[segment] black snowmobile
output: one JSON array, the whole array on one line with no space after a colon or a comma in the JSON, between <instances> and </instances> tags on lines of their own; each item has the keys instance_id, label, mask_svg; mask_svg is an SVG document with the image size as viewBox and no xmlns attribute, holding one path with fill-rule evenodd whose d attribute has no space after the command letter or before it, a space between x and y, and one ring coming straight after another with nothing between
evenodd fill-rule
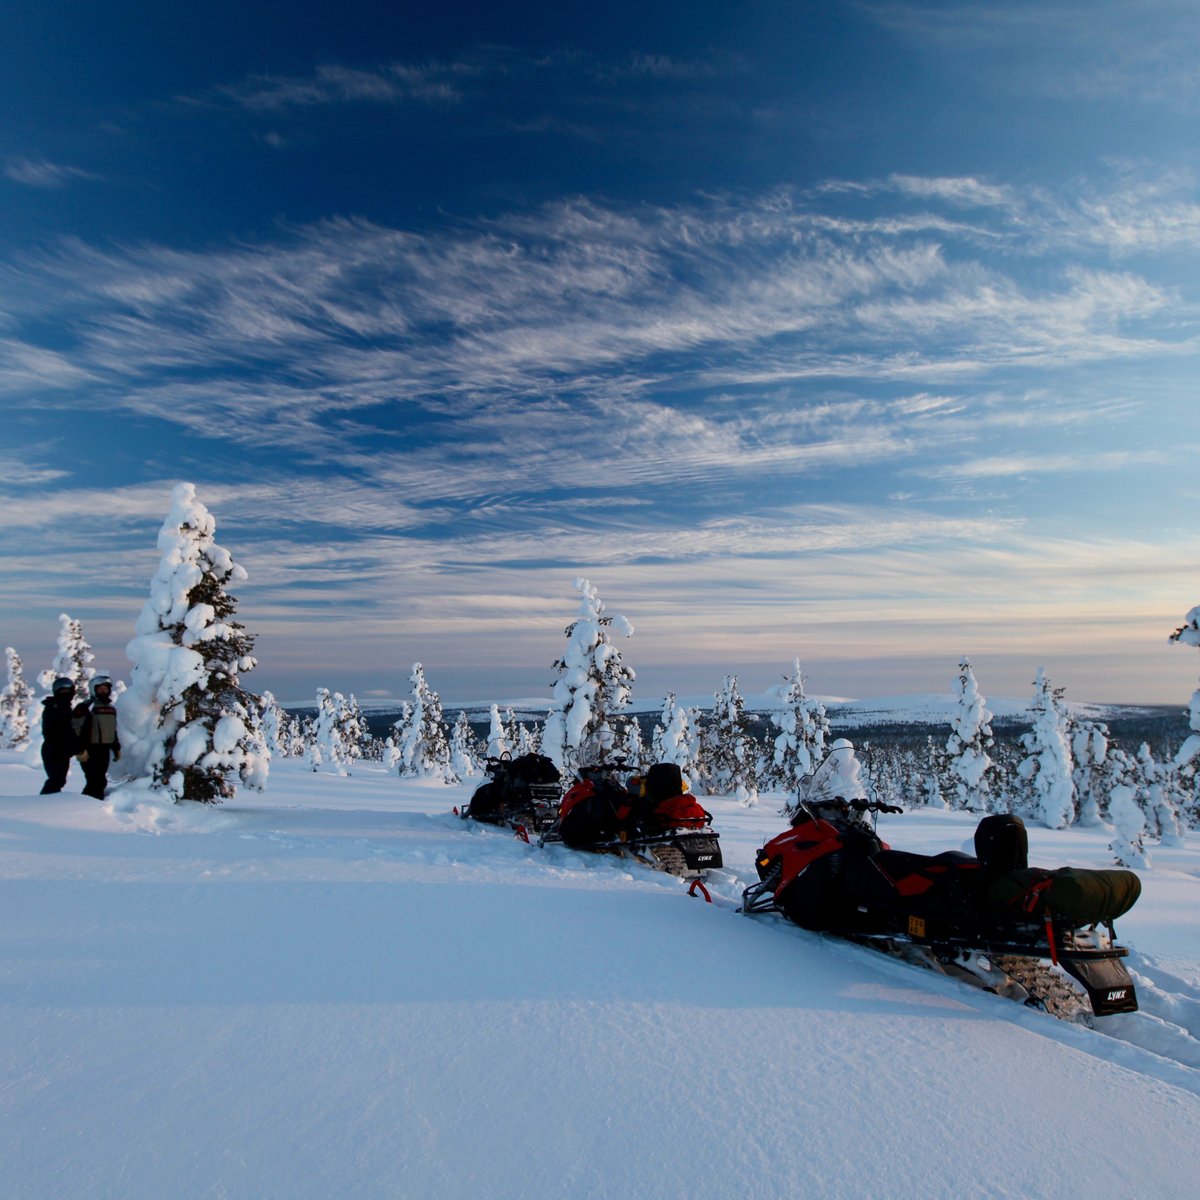
<instances>
[{"instance_id":1,"label":"black snowmobile","mask_svg":"<svg viewBox=\"0 0 1200 1200\"><path fill-rule=\"evenodd\" d=\"M1016 816L995 815L982 818L974 837L975 857L953 850L930 856L893 850L875 834L876 813L903 810L866 799L822 796L818 787L814 798L798 802L791 828L764 845L755 859L760 880L743 891L742 912L778 912L802 927L848 938L1066 1018L1090 1023L1090 1017L1137 1011L1135 987L1123 961L1129 951L1116 943L1113 921L1131 908L1141 891L1138 876L1125 870L1045 869L1028 867L1028 840L1023 822Z\"/></svg>"},{"instance_id":2,"label":"black snowmobile","mask_svg":"<svg viewBox=\"0 0 1200 1200\"><path fill-rule=\"evenodd\" d=\"M550 758L529 752L514 759L507 754L497 758L488 758L485 768L490 780L476 789L469 804L459 813L462 817L510 827L525 835L542 833L556 822L562 794L561 775Z\"/></svg>"},{"instance_id":3,"label":"black snowmobile","mask_svg":"<svg viewBox=\"0 0 1200 1200\"><path fill-rule=\"evenodd\" d=\"M576 849L627 856L687 879L701 879L708 871L723 866L718 834L711 828L712 816L690 795L679 767L671 762L653 765L644 776L634 775L622 784L620 777L629 767L624 761L616 760L603 764L579 769L577 778L563 799L558 820L539 840L542 845L559 842Z\"/></svg>"}]
</instances>

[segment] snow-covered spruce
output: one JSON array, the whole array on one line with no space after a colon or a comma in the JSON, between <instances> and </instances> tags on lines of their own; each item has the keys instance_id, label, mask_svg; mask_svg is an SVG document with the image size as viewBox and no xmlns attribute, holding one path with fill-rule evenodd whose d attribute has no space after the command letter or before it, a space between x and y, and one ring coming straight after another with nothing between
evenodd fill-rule
<instances>
[{"instance_id":1,"label":"snow-covered spruce","mask_svg":"<svg viewBox=\"0 0 1200 1200\"><path fill-rule=\"evenodd\" d=\"M1179 774L1180 788L1189 793L1193 816L1200 814L1200 688L1192 695L1187 713L1190 733L1175 755L1174 764ZM1200 606L1196 606L1187 615L1184 624L1171 635L1169 640L1200 648Z\"/></svg>"},{"instance_id":2,"label":"snow-covered spruce","mask_svg":"<svg viewBox=\"0 0 1200 1200\"><path fill-rule=\"evenodd\" d=\"M273 759L285 757L289 755L288 738L288 717L270 691L264 691L259 699L260 723L264 744L268 753Z\"/></svg>"},{"instance_id":3,"label":"snow-covered spruce","mask_svg":"<svg viewBox=\"0 0 1200 1200\"><path fill-rule=\"evenodd\" d=\"M1074 761L1073 778L1078 808L1078 824L1086 826L1096 826L1102 823L1101 801L1105 793L1104 781L1108 772L1109 730L1105 724L1088 720L1081 720L1074 723L1071 729L1070 742Z\"/></svg>"},{"instance_id":4,"label":"snow-covered spruce","mask_svg":"<svg viewBox=\"0 0 1200 1200\"><path fill-rule=\"evenodd\" d=\"M696 749L692 726L686 709L677 703L676 694L670 691L665 698L661 716L653 732L651 747L651 756L654 762L674 763L679 766L684 775L690 778L695 776Z\"/></svg>"},{"instance_id":5,"label":"snow-covered spruce","mask_svg":"<svg viewBox=\"0 0 1200 1200\"><path fill-rule=\"evenodd\" d=\"M318 771L323 767L329 772L342 777L349 775L349 768L353 760L348 746L344 738L340 720L340 712L345 702L341 693L331 693L327 688L319 687L316 693L316 713L309 742L308 762L313 771Z\"/></svg>"},{"instance_id":6,"label":"snow-covered spruce","mask_svg":"<svg viewBox=\"0 0 1200 1200\"><path fill-rule=\"evenodd\" d=\"M955 791L955 807L975 812L987 811L990 791L990 774L993 763L988 751L995 745L990 723L992 716L981 695L969 660L965 656L960 659L957 681L957 705L951 721L952 730L946 745L949 768Z\"/></svg>"},{"instance_id":7,"label":"snow-covered spruce","mask_svg":"<svg viewBox=\"0 0 1200 1200\"><path fill-rule=\"evenodd\" d=\"M830 728L824 705L807 697L799 658L795 658L790 675L785 675L783 683L772 688L773 707L770 713L771 724L777 731L764 762L764 786L790 793L796 792L804 778L811 775L824 756Z\"/></svg>"},{"instance_id":8,"label":"snow-covered spruce","mask_svg":"<svg viewBox=\"0 0 1200 1200\"><path fill-rule=\"evenodd\" d=\"M1020 739L1027 755L1018 766L1018 774L1028 787L1028 799L1033 813L1047 828L1060 829L1072 824L1075 815L1072 754L1069 742L1068 720L1062 701L1062 689L1052 689L1043 668L1038 668L1034 695L1030 708L1034 727Z\"/></svg>"},{"instance_id":9,"label":"snow-covered spruce","mask_svg":"<svg viewBox=\"0 0 1200 1200\"><path fill-rule=\"evenodd\" d=\"M567 649L553 665L559 674L552 693L553 707L547 717L542 734L541 752L551 759L565 778L578 767L606 761L619 748L623 722L620 715L629 703L635 672L623 663L620 652L610 639L614 630L629 638L634 627L621 615L608 615L591 582L579 577L572 584L581 596L577 619L566 627Z\"/></svg>"},{"instance_id":10,"label":"snow-covered spruce","mask_svg":"<svg viewBox=\"0 0 1200 1200\"><path fill-rule=\"evenodd\" d=\"M44 692L50 693L55 678L62 677L71 679L79 689L95 675L94 655L84 636L81 622L64 613L59 616L59 631L56 654L51 666L39 674L38 683Z\"/></svg>"},{"instance_id":11,"label":"snow-covered spruce","mask_svg":"<svg viewBox=\"0 0 1200 1200\"><path fill-rule=\"evenodd\" d=\"M253 639L235 619L236 599L225 590L229 582L246 580L246 573L214 539L215 520L196 496L193 484L183 482L173 490L171 508L157 539L162 558L126 654L133 666L129 687L118 703L125 769L177 800L217 802L234 796L238 783L257 789L264 787L270 762L265 748L248 723L250 698L240 685L240 675L254 668Z\"/></svg>"},{"instance_id":12,"label":"snow-covered spruce","mask_svg":"<svg viewBox=\"0 0 1200 1200\"><path fill-rule=\"evenodd\" d=\"M410 676L412 700L395 726L400 753L399 774L403 776L413 776L442 779L446 783L457 782L450 760L450 745L439 694L428 686L422 664L414 663Z\"/></svg>"},{"instance_id":13,"label":"snow-covered spruce","mask_svg":"<svg viewBox=\"0 0 1200 1200\"><path fill-rule=\"evenodd\" d=\"M465 709L460 711L451 732L450 741L450 768L453 775L462 781L479 774L477 741Z\"/></svg>"},{"instance_id":14,"label":"snow-covered spruce","mask_svg":"<svg viewBox=\"0 0 1200 1200\"><path fill-rule=\"evenodd\" d=\"M24 679L22 660L13 647L5 647L7 682L0 694L0 748L24 748L30 741L31 710L35 693Z\"/></svg>"},{"instance_id":15,"label":"snow-covered spruce","mask_svg":"<svg viewBox=\"0 0 1200 1200\"><path fill-rule=\"evenodd\" d=\"M734 794L744 803L754 803L757 798L757 751L735 675L727 675L721 688L714 696L714 707L708 721L702 727L699 769L706 792L711 795Z\"/></svg>"},{"instance_id":16,"label":"snow-covered spruce","mask_svg":"<svg viewBox=\"0 0 1200 1200\"><path fill-rule=\"evenodd\" d=\"M490 711L490 724L486 751L488 758L501 759L513 750L504 723L501 718L498 705L492 704Z\"/></svg>"},{"instance_id":17,"label":"snow-covered spruce","mask_svg":"<svg viewBox=\"0 0 1200 1200\"><path fill-rule=\"evenodd\" d=\"M1174 799L1172 771L1166 766L1156 762L1147 743L1141 743L1137 757L1141 772L1146 799L1146 812L1163 846L1178 847L1184 845L1182 829Z\"/></svg>"}]
</instances>

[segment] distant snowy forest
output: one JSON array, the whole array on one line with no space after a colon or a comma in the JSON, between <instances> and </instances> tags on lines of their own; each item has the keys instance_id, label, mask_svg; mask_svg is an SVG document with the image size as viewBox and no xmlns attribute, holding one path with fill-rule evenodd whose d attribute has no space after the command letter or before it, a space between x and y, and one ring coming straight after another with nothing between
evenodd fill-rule
<instances>
[{"instance_id":1,"label":"distant snowy forest","mask_svg":"<svg viewBox=\"0 0 1200 1200\"><path fill-rule=\"evenodd\" d=\"M115 684L123 757L117 786L183 800L216 802L234 795L238 786L265 787L272 757L303 757L313 770L347 776L361 759L381 761L397 774L460 783L485 774L487 760L536 752L551 758L566 779L580 766L616 762L633 774L656 762L676 762L697 791L756 804L760 795L791 796L802 788L836 737L850 736L857 744L865 787L873 797L900 805L1015 812L1051 827L1111 824L1115 858L1129 866L1145 865L1149 843L1178 844L1186 828L1200 823L1200 689L1176 724L1150 721L1144 712L1106 721L1082 706L1071 707L1040 668L1026 713L998 720L988 708L968 658L960 659L942 728L916 722L837 729L838 711L807 695L800 660L794 659L761 705L749 711L735 675L726 675L709 703L685 705L671 692L653 712L633 712L634 673L619 646L635 632L629 620L609 612L590 581L576 578L577 609L568 625L547 711L518 713L494 704L488 713L457 711L452 722L419 662L411 666L409 696L386 722L367 716L354 696L318 687L312 710L285 710L271 694L247 691L241 679L254 668L253 638L236 619L237 600L228 589L247 574L214 539L215 522L189 483L178 485L157 542L162 557L129 647L130 679ZM0 694L0 746L36 751L40 739L36 692L14 647L7 647L7 682ZM63 613L55 659L35 678L43 696L63 677L85 692L96 671L81 621ZM1200 648L1199 605L1169 637L1182 645Z\"/></svg>"}]
</instances>

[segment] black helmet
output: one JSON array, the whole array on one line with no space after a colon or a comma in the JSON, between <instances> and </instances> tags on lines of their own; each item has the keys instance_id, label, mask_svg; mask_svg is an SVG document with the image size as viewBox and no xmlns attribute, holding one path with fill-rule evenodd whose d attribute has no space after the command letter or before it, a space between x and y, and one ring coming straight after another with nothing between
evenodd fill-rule
<instances>
[{"instance_id":1,"label":"black helmet","mask_svg":"<svg viewBox=\"0 0 1200 1200\"><path fill-rule=\"evenodd\" d=\"M62 691L68 691L74 693L76 684L70 677L61 676L54 679L51 691L56 695Z\"/></svg>"},{"instance_id":2,"label":"black helmet","mask_svg":"<svg viewBox=\"0 0 1200 1200\"><path fill-rule=\"evenodd\" d=\"M89 695L94 701L98 687L107 686L111 691L112 685L112 680L108 675L102 674L98 674L91 679L89 685Z\"/></svg>"}]
</instances>

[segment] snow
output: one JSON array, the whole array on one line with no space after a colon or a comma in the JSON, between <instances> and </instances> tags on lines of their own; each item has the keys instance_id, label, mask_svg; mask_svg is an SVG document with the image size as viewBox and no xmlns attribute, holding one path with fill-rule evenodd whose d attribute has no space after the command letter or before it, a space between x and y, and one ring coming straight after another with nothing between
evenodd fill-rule
<instances>
[{"instance_id":1,"label":"snow","mask_svg":"<svg viewBox=\"0 0 1200 1200\"><path fill-rule=\"evenodd\" d=\"M679 880L616 860L533 846L451 815L472 789L386 775L381 764L361 762L350 779L312 773L301 760L275 761L269 789L220 806L163 805L151 789L127 790L103 805L74 793L38 797L42 774L0 751L0 889L5 917L0 965L0 1195L21 1198L255 1197L622 1198L806 1195L816 1197L1191 1197L1200 1163L1200 849L1156 847L1141 901L1120 923L1144 1011L1083 1029L819 934L733 911L758 846L785 826L770 799L749 810L726 798L709 799L728 867L712 876L713 906L687 897ZM973 816L922 810L882 821L882 836L902 848L933 852L970 842ZM1032 862L1104 865L1111 829L1030 829Z\"/></svg>"}]
</instances>

